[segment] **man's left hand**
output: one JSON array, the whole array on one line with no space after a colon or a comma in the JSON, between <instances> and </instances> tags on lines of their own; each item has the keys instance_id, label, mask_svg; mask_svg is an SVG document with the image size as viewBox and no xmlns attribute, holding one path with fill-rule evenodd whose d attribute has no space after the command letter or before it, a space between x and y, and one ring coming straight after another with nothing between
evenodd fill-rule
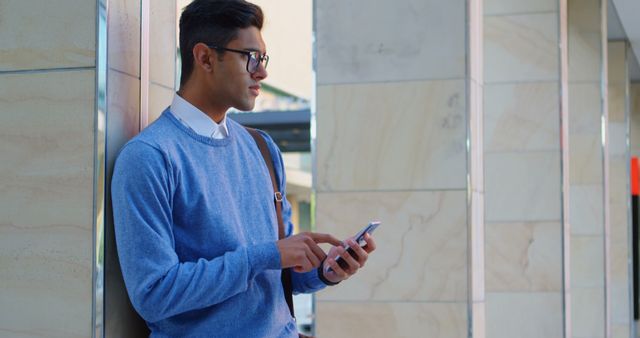
<instances>
[{"instance_id":1,"label":"man's left hand","mask_svg":"<svg viewBox=\"0 0 640 338\"><path fill-rule=\"evenodd\" d=\"M352 238L350 238L345 241L349 248L351 248L356 255L357 258L352 257L347 251L346 249L340 246L335 246L331 248L325 261L322 270L325 278L333 283L337 283L348 278L356 273L359 269L363 267L368 259L368 255L376 249L375 240L367 233L364 237L366 245L362 247ZM336 260L338 256L348 265L344 268L340 267Z\"/></svg>"}]
</instances>

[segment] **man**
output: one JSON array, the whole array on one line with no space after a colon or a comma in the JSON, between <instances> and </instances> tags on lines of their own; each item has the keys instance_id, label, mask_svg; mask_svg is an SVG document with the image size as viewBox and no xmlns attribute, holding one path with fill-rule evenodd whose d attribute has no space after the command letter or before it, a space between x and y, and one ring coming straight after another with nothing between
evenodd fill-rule
<instances>
[{"instance_id":1,"label":"man","mask_svg":"<svg viewBox=\"0 0 640 338\"><path fill-rule=\"evenodd\" d=\"M180 20L180 40L182 63L181 87L172 104L157 120L124 146L117 160L112 183L112 197L117 245L124 279L133 306L146 321L154 337L298 337L295 323L285 300L281 278L281 269L292 268L291 279L294 293L313 292L346 279L362 267L375 246L373 239L367 235L365 249L361 248L351 239L347 241L357 255L355 260L341 246L342 242L328 234L306 233L278 239L278 228L271 177L255 141L244 128L225 116L230 106L245 111L253 109L261 81L266 79L268 58L260 32L264 18L260 8L243 0L196 0L185 8ZM285 177L281 154L269 135L261 133L270 151L279 190L284 193ZM290 221L291 209L284 195L282 215L288 234L293 230ZM333 244L328 257L317 243ZM348 265L343 269L335 261L339 254Z\"/></svg>"}]
</instances>

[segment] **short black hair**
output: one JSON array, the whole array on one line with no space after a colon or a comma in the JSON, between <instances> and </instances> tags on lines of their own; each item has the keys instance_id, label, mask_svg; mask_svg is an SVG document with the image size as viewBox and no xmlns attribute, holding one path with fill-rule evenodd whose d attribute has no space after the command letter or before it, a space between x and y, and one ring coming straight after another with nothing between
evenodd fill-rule
<instances>
[{"instance_id":1,"label":"short black hair","mask_svg":"<svg viewBox=\"0 0 640 338\"><path fill-rule=\"evenodd\" d=\"M253 26L261 30L263 25L264 17L260 7L244 0L195 0L186 6L181 15L179 25L180 30L179 37L179 43L181 59L181 73L180 86L184 85L191 75L194 66L193 49L196 44L201 42L212 45L223 47L237 37L238 30Z\"/></svg>"}]
</instances>

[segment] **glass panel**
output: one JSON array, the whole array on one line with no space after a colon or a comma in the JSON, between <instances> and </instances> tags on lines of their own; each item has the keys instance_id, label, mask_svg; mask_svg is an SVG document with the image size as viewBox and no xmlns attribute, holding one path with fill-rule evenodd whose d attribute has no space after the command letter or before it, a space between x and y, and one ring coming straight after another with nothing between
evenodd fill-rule
<instances>
[{"instance_id":1,"label":"glass panel","mask_svg":"<svg viewBox=\"0 0 640 338\"><path fill-rule=\"evenodd\" d=\"M97 4L97 57L96 76L97 80L96 105L95 141L94 216L96 220L94 226L94 234L93 275L94 279L93 286L93 338L104 338L104 229L104 212L106 152L106 127L107 65L107 13L106 0L99 0Z\"/></svg>"}]
</instances>

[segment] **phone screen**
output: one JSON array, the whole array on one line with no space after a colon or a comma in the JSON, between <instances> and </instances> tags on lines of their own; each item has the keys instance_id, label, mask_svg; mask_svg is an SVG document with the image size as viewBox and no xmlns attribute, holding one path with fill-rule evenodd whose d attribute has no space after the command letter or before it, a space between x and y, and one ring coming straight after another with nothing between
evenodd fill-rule
<instances>
[{"instance_id":1,"label":"phone screen","mask_svg":"<svg viewBox=\"0 0 640 338\"><path fill-rule=\"evenodd\" d=\"M365 246L367 244L364 240L364 235L367 233L372 234L375 230L381 223L380 221L371 221L368 225L364 227L354 236L354 240L361 246ZM339 255L336 260L336 263L343 268L343 269L347 267L347 264ZM344 247L350 255L357 259L357 256L353 250L345 243ZM333 271L330 267L327 271Z\"/></svg>"},{"instance_id":2,"label":"phone screen","mask_svg":"<svg viewBox=\"0 0 640 338\"><path fill-rule=\"evenodd\" d=\"M354 236L354 240L361 246L365 245L364 239L364 235L367 233L372 234L375 230L381 223L380 221L373 221L363 228Z\"/></svg>"}]
</instances>

